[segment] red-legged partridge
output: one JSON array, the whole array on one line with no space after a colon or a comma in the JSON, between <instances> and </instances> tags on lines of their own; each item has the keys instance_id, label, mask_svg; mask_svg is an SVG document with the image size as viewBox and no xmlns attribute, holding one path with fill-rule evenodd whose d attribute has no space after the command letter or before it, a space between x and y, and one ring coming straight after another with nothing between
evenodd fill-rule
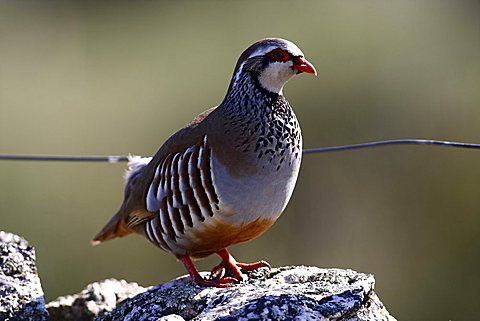
<instances>
[{"instance_id":1,"label":"red-legged partridge","mask_svg":"<svg viewBox=\"0 0 480 321\"><path fill-rule=\"evenodd\" d=\"M201 285L222 287L242 279L242 272L269 265L263 261L250 264L239 263L225 250L229 246L256 238L268 229L275 222L287 205L296 183L302 156L302 138L299 123L282 90L286 82L295 75L302 73L316 74L314 67L305 59L301 50L293 43L284 39L271 38L258 41L245 50L238 60L225 98L219 106L203 112L188 125L174 134L166 141L153 158L131 158L127 175L124 201L118 212L94 238L95 243L135 233L145 236L151 243L176 256L185 266L194 282ZM197 271L190 258L204 258L214 253L218 254L223 261L212 270L213 279L205 280Z\"/></svg>"}]
</instances>

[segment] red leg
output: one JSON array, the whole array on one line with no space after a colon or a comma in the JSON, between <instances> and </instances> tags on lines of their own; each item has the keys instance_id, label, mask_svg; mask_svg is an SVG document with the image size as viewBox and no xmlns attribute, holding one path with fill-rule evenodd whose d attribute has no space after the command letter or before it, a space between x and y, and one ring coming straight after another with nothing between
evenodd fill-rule
<instances>
[{"instance_id":1,"label":"red leg","mask_svg":"<svg viewBox=\"0 0 480 321\"><path fill-rule=\"evenodd\" d=\"M211 273L214 278L220 279L224 274L229 275L234 278L240 281L244 279L242 272L251 271L257 269L261 267L266 267L270 269L271 267L267 262L263 261L252 263L240 263L235 260L225 248L215 253L221 257L222 261L221 263L213 268Z\"/></svg>"},{"instance_id":2,"label":"red leg","mask_svg":"<svg viewBox=\"0 0 480 321\"><path fill-rule=\"evenodd\" d=\"M232 283L237 282L237 279L230 277L225 277L213 280L205 280L199 273L191 260L188 256L182 256L178 258L184 265L189 274L192 281L194 283L201 286L212 287L217 287L221 288L228 287Z\"/></svg>"},{"instance_id":3,"label":"red leg","mask_svg":"<svg viewBox=\"0 0 480 321\"><path fill-rule=\"evenodd\" d=\"M244 277L235 259L230 254L226 249L219 250L216 254L220 256L222 260L222 262L216 267L213 269L217 269L221 268L225 269L225 273L228 275L229 274L234 278L240 281L241 281L245 278Z\"/></svg>"}]
</instances>

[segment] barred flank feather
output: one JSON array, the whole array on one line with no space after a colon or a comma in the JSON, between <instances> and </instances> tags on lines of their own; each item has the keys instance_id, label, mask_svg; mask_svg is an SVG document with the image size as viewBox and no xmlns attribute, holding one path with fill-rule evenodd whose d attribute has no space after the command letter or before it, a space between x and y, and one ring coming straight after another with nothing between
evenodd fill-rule
<instances>
[{"instance_id":1,"label":"barred flank feather","mask_svg":"<svg viewBox=\"0 0 480 321\"><path fill-rule=\"evenodd\" d=\"M216 193L211 171L211 152L206 135L202 143L188 148L181 153L171 154L158 164L153 178L148 188L145 203L148 211L157 213L145 226L145 231L148 239L153 243L168 251L172 248L168 244L174 243L178 237L185 234L187 230L204 221L207 216L211 218L219 207L219 200Z\"/></svg>"}]
</instances>

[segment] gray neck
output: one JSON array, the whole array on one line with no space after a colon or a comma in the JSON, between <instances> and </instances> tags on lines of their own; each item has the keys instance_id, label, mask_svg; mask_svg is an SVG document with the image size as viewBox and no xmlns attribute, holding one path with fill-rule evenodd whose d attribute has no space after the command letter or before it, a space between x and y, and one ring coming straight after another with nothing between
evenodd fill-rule
<instances>
[{"instance_id":1,"label":"gray neck","mask_svg":"<svg viewBox=\"0 0 480 321\"><path fill-rule=\"evenodd\" d=\"M251 116L252 113L267 112L272 112L271 108L273 103L280 97L284 97L276 93L273 93L263 88L255 75L249 72L239 72L233 78L228 91L221 105L230 112L243 114Z\"/></svg>"},{"instance_id":2,"label":"gray neck","mask_svg":"<svg viewBox=\"0 0 480 321\"><path fill-rule=\"evenodd\" d=\"M234 139L236 148L243 152L255 153L256 158L271 164L276 167L291 163L295 159L300 159L302 146L301 131L296 117L290 105L283 95L272 93L261 87L254 75L242 72L235 77L224 100L220 106L228 125L231 129L231 133L235 133Z\"/></svg>"}]
</instances>

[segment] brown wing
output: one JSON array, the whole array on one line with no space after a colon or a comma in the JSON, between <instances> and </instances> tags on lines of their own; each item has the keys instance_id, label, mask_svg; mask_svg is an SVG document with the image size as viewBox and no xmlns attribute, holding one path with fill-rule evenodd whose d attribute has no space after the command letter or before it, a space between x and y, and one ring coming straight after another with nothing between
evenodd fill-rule
<instances>
[{"instance_id":1,"label":"brown wing","mask_svg":"<svg viewBox=\"0 0 480 321\"><path fill-rule=\"evenodd\" d=\"M202 141L204 136L217 113L215 113L216 107L214 107L197 116L193 121L170 137L162 146L150 162L142 170L140 174L133 177L127 182L123 204L119 210L104 227L93 239L93 244L97 244L103 241L127 235L136 231L137 226L154 216L156 212L151 212L147 211L145 201L148 188L154 177L155 171L158 165L165 160L165 158L173 153L183 152L190 147Z\"/></svg>"}]
</instances>

